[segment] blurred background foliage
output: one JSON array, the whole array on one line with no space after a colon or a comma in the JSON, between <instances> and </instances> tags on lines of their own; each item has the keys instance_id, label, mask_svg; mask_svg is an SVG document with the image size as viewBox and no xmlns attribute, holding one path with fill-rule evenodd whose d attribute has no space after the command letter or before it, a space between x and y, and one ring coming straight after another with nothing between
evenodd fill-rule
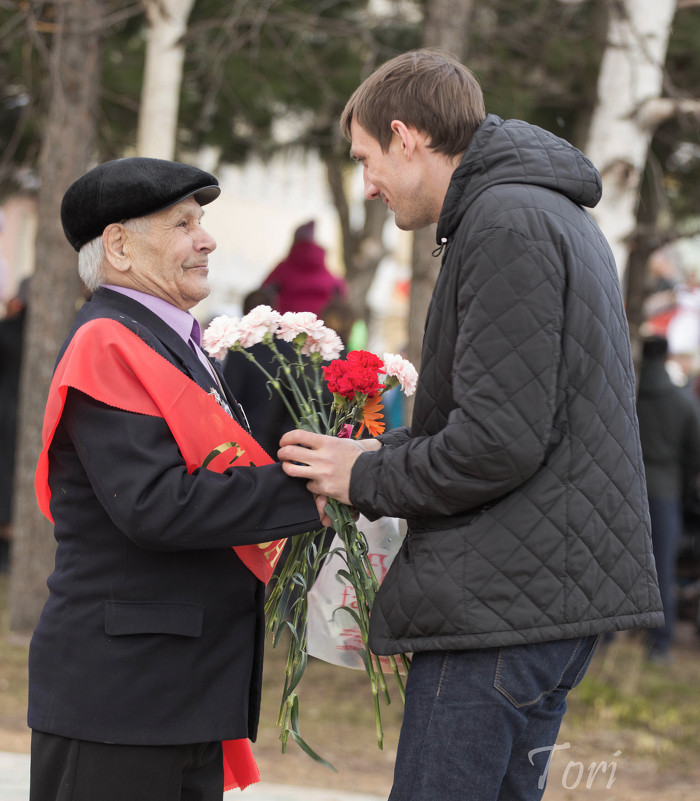
<instances>
[{"instance_id":1,"label":"blurred background foliage","mask_svg":"<svg viewBox=\"0 0 700 801\"><path fill-rule=\"evenodd\" d=\"M177 140L179 156L206 147L216 149L222 162L239 163L253 153L264 156L291 144L320 150L338 145L337 118L349 94L372 69L394 54L421 45L422 20L429 0L383 3L380 15L367 0L269 0L263 3L249 0L195 0L185 39L185 60ZM608 9L606 0L591 0L573 4L552 0L475 0L466 51L468 63L484 87L488 110L502 116L524 118L581 145L596 98L596 79L604 42ZM0 200L11 192L36 190L39 147L51 92L50 72L46 67L55 4L47 2L0 0ZM121 156L135 146L148 24L143 3L106 0L109 10L103 51L97 161ZM695 214L700 200L698 128L695 119L679 117L659 127L651 149L663 175L671 211L680 218ZM700 84L700 14L687 12L672 33L667 62L666 92L673 97L691 96Z\"/></svg>"}]
</instances>

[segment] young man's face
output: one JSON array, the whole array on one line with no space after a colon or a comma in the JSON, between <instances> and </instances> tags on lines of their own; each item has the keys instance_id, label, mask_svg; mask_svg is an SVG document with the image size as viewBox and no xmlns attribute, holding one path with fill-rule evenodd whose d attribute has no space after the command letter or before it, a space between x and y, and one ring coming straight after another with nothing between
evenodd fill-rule
<instances>
[{"instance_id":1,"label":"young man's face","mask_svg":"<svg viewBox=\"0 0 700 801\"><path fill-rule=\"evenodd\" d=\"M417 230L437 221L441 204L436 206L426 190L427 183L422 173L425 162L407 158L405 143L401 136L394 132L388 152L384 153L379 144L360 124L351 120L351 158L362 164L365 194L366 199L380 198L395 215L395 223L401 230Z\"/></svg>"},{"instance_id":2,"label":"young man's face","mask_svg":"<svg viewBox=\"0 0 700 801\"><path fill-rule=\"evenodd\" d=\"M149 216L147 231L141 235L132 233L129 239L133 264L130 277L130 286L163 299L184 310L188 310L209 295L208 272L208 255L216 248L216 242L202 226L202 209L194 198L188 198L174 206Z\"/></svg>"}]
</instances>

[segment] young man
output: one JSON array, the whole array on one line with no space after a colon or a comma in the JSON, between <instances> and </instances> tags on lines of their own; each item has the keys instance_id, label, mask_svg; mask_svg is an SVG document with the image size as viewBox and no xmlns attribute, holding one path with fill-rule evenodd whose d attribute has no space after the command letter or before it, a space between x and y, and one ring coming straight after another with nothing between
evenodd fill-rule
<instances>
[{"instance_id":1,"label":"young man","mask_svg":"<svg viewBox=\"0 0 700 801\"><path fill-rule=\"evenodd\" d=\"M368 516L407 517L409 533L378 594L371 616L370 645L376 654L413 653L391 801L510 801L539 799L569 692L582 678L601 632L659 625L662 617L651 546L628 332L615 264L603 236L583 206L595 206L601 195L601 178L589 161L568 143L528 123L485 114L480 86L466 67L446 56L425 50L404 54L383 65L355 91L340 120L355 160L363 166L366 198L380 198L392 210L398 227L411 231L435 222L443 257L426 324L412 426L360 444L296 431L283 436L279 453L288 474L309 479L309 489L349 503Z\"/></svg>"},{"instance_id":2,"label":"young man","mask_svg":"<svg viewBox=\"0 0 700 801\"><path fill-rule=\"evenodd\" d=\"M62 220L67 239L79 253L80 276L94 295L82 308L60 354L50 391L44 424L44 448L37 472L37 493L42 510L55 522L56 568L48 580L50 594L32 638L29 663L29 725L32 729L31 801L220 801L225 784L244 786L257 778L247 738L256 738L262 671L264 581L269 578L282 538L320 527L317 509L303 482L288 477L257 447L219 369L199 348L199 326L189 310L208 295L208 257L217 244L202 226L203 207L220 195L216 178L191 166L154 159L130 158L101 164L76 181L63 196Z\"/></svg>"}]
</instances>

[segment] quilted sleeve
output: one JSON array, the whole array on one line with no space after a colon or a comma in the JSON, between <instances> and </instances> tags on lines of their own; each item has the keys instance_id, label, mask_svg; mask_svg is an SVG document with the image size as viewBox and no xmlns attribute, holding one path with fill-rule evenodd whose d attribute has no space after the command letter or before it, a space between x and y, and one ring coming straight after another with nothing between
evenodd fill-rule
<instances>
[{"instance_id":1,"label":"quilted sleeve","mask_svg":"<svg viewBox=\"0 0 700 801\"><path fill-rule=\"evenodd\" d=\"M406 425L390 430L376 438L381 441L383 446L394 446L405 443L410 438L409 429Z\"/></svg>"},{"instance_id":2,"label":"quilted sleeve","mask_svg":"<svg viewBox=\"0 0 700 801\"><path fill-rule=\"evenodd\" d=\"M457 336L451 366L452 403L444 425L435 435L415 437L402 445L361 456L352 472L351 501L362 512L405 517L444 516L476 510L524 483L542 463L550 440L557 435L552 428L557 399L557 376L560 366L563 313L564 254L548 234L537 237L506 228L490 228L462 249L463 258L457 269Z\"/></svg>"}]
</instances>

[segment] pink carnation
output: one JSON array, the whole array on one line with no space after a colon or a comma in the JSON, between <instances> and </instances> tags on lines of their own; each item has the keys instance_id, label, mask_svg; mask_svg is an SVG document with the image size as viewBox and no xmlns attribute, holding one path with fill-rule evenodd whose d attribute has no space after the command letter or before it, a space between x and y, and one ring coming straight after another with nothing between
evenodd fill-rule
<instances>
[{"instance_id":1,"label":"pink carnation","mask_svg":"<svg viewBox=\"0 0 700 801\"><path fill-rule=\"evenodd\" d=\"M343 343L339 335L335 331L323 325L319 330L308 336L304 344L301 349L301 354L308 355L315 353L320 353L323 361L330 361L338 358L342 352L343 348Z\"/></svg>"},{"instance_id":2,"label":"pink carnation","mask_svg":"<svg viewBox=\"0 0 700 801\"><path fill-rule=\"evenodd\" d=\"M269 306L265 305L259 305L253 309L240 320L239 327L239 337L238 344L245 349L261 342L266 333L275 334L281 318L280 313L274 310Z\"/></svg>"},{"instance_id":3,"label":"pink carnation","mask_svg":"<svg viewBox=\"0 0 700 801\"><path fill-rule=\"evenodd\" d=\"M395 377L398 381L404 393L409 396L415 392L417 383L418 375L415 367L411 362L396 354L385 353L383 357L386 375Z\"/></svg>"},{"instance_id":4,"label":"pink carnation","mask_svg":"<svg viewBox=\"0 0 700 801\"><path fill-rule=\"evenodd\" d=\"M278 328L277 337L285 341L291 342L300 334L305 334L308 336L315 336L323 326L323 322L318 319L316 315L310 312L287 312L281 316Z\"/></svg>"},{"instance_id":5,"label":"pink carnation","mask_svg":"<svg viewBox=\"0 0 700 801\"><path fill-rule=\"evenodd\" d=\"M238 341L239 335L239 319L223 315L214 318L206 329L203 334L202 341L203 347L210 356L217 359L221 359L225 358L227 351Z\"/></svg>"}]
</instances>

